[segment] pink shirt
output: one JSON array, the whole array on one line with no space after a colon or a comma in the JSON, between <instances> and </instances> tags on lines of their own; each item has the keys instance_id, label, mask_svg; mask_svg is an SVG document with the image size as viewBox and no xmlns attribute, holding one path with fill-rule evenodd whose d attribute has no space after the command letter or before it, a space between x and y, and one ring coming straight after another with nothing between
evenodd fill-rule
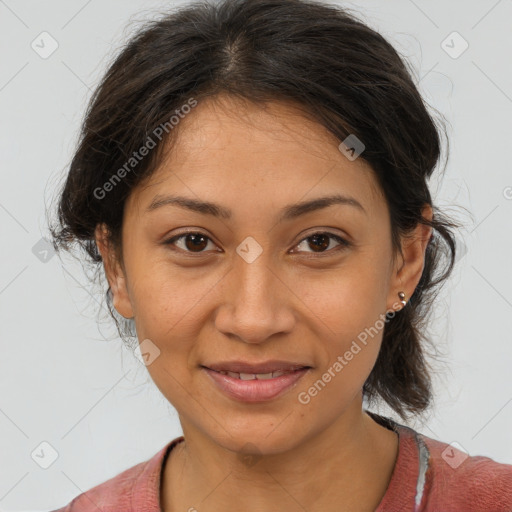
<instances>
[{"instance_id":1,"label":"pink shirt","mask_svg":"<svg viewBox=\"0 0 512 512\"><path fill-rule=\"evenodd\" d=\"M375 512L512 512L512 465L499 463L485 456L469 456L445 443L430 438L392 420L366 411L378 422L397 432L399 436L399 449L397 459L388 488ZM161 512L159 500L161 482L160 477L166 459L173 447L184 439L182 435L170 442L151 458L132 467L79 495L66 506L53 512L113 512Z\"/></svg>"}]
</instances>

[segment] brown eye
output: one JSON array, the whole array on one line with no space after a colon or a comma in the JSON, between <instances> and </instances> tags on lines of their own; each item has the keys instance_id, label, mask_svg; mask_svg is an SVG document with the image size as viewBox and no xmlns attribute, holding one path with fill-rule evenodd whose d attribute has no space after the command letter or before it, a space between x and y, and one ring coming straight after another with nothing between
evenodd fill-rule
<instances>
[{"instance_id":1,"label":"brown eye","mask_svg":"<svg viewBox=\"0 0 512 512\"><path fill-rule=\"evenodd\" d=\"M201 233L197 232L189 232L174 237L166 241L165 244L179 246L175 243L183 240L182 246L179 248L186 252L199 253L203 252L209 241L212 241L207 236Z\"/></svg>"},{"instance_id":2,"label":"brown eye","mask_svg":"<svg viewBox=\"0 0 512 512\"><path fill-rule=\"evenodd\" d=\"M297 246L298 247L303 244L307 242L307 247L311 248L313 253L321 253L333 251L337 251L338 249L342 249L349 246L351 244L344 239L338 236L331 233L325 232L319 232L311 235L301 241ZM326 250L330 247L331 240L335 240L339 245L333 249ZM309 252L307 251L298 251L301 252Z\"/></svg>"}]
</instances>

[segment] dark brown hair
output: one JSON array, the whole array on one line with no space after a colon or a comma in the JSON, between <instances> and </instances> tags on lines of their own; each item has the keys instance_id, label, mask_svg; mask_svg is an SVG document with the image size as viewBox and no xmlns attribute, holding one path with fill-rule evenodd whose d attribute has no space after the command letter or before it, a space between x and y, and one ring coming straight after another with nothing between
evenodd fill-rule
<instances>
[{"instance_id":1,"label":"dark brown hair","mask_svg":"<svg viewBox=\"0 0 512 512\"><path fill-rule=\"evenodd\" d=\"M381 35L341 7L311 0L225 0L218 2L197 2L182 6L156 20L149 22L127 43L111 65L91 98L81 130L80 139L59 198L57 223L50 227L55 250L70 249L72 244L79 244L97 270L103 267L94 236L96 226L102 222L107 226L111 240L121 256L121 231L124 205L133 188L150 177L162 159L164 146L172 149L172 139L180 125L169 120L187 113L185 105L224 93L262 105L271 101L292 101L310 118L324 126L341 141L352 133L366 145L361 157L370 164L384 193L390 213L393 247L399 252L401 239L420 223L433 226L433 235L427 247L422 277L407 306L386 322L381 350L375 365L363 388L363 394L370 403L380 397L403 418L424 412L432 402L431 374L425 351L427 319L439 287L449 277L455 262L455 239L451 231L459 225L444 216L433 204L427 183L440 157L441 143L438 129L413 81L407 62ZM128 335L112 305L112 295L109 287L105 298L123 340ZM155 145L143 159L131 160L150 139ZM432 205L434 213L432 222L420 216L424 204Z\"/></svg>"}]
</instances>

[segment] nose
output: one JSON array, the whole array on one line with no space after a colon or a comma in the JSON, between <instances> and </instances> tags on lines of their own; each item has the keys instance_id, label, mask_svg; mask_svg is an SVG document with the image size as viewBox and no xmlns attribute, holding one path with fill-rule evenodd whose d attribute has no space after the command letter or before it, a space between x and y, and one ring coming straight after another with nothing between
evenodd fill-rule
<instances>
[{"instance_id":1,"label":"nose","mask_svg":"<svg viewBox=\"0 0 512 512\"><path fill-rule=\"evenodd\" d=\"M216 310L215 323L217 330L230 337L235 337L246 343L262 343L277 334L285 334L291 332L296 321L294 304L299 301L296 295L275 268L270 267L266 258L261 257L250 263L236 257L234 266L225 277L220 292L223 301Z\"/></svg>"}]
</instances>

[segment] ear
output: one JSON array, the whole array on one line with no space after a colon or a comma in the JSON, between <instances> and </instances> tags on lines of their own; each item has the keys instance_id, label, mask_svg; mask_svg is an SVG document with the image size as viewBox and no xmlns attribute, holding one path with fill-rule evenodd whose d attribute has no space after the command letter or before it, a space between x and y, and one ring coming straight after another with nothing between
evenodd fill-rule
<instances>
[{"instance_id":1,"label":"ear","mask_svg":"<svg viewBox=\"0 0 512 512\"><path fill-rule=\"evenodd\" d=\"M402 240L402 249L403 257L398 254L397 261L393 269L387 303L388 310L392 309L397 310L405 307L400 303L399 292L404 292L406 302L411 297L419 282L423 272L426 248L431 237L432 233L432 228L423 224L418 224L412 233ZM427 204L422 208L422 215L425 219L432 220L433 212L431 206Z\"/></svg>"},{"instance_id":2,"label":"ear","mask_svg":"<svg viewBox=\"0 0 512 512\"><path fill-rule=\"evenodd\" d=\"M102 257L105 273L112 292L113 300L113 305L119 314L126 318L133 318L134 314L128 292L125 273L118 259L115 251L108 236L108 230L105 224L98 224L95 231L95 238L98 249Z\"/></svg>"}]
</instances>

